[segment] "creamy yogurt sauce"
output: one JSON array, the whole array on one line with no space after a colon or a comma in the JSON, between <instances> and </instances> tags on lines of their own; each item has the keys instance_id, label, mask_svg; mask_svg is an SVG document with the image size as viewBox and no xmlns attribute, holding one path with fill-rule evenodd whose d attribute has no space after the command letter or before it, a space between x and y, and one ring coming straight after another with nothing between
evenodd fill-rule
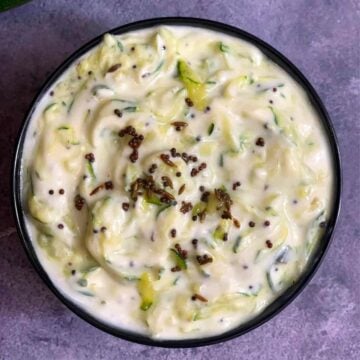
<instances>
[{"instance_id":1,"label":"creamy yogurt sauce","mask_svg":"<svg viewBox=\"0 0 360 360\"><path fill-rule=\"evenodd\" d=\"M128 33L120 36L105 35L103 41L71 66L42 99L32 117L25 146L23 163L24 201L28 215L27 225L38 257L56 287L66 296L97 318L117 327L145 334L158 339L178 339L204 337L221 333L245 322L260 312L299 278L321 236L331 205L333 174L327 140L318 117L300 86L255 47L246 42L218 33L197 28L169 26Z\"/></svg>"}]
</instances>

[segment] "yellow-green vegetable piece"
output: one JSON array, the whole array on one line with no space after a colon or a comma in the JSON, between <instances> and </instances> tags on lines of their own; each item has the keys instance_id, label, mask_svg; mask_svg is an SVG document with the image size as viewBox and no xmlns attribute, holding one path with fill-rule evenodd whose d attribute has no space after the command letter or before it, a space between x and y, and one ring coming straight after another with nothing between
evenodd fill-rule
<instances>
[{"instance_id":1,"label":"yellow-green vegetable piece","mask_svg":"<svg viewBox=\"0 0 360 360\"><path fill-rule=\"evenodd\" d=\"M155 291L153 285L153 281L149 272L144 272L141 276L139 281L138 284L138 290L142 301L140 307L141 310L145 311L149 309L153 303L155 295Z\"/></svg>"},{"instance_id":2,"label":"yellow-green vegetable piece","mask_svg":"<svg viewBox=\"0 0 360 360\"><path fill-rule=\"evenodd\" d=\"M214 239L219 240L224 240L224 236L228 233L231 223L231 220L227 220L223 219L220 223L215 230L213 234Z\"/></svg>"},{"instance_id":3,"label":"yellow-green vegetable piece","mask_svg":"<svg viewBox=\"0 0 360 360\"><path fill-rule=\"evenodd\" d=\"M180 79L185 86L188 93L189 98L191 99L194 104L195 108L201 111L205 108L207 102L206 95L206 86L199 77L190 67L184 60L178 60L178 71Z\"/></svg>"}]
</instances>

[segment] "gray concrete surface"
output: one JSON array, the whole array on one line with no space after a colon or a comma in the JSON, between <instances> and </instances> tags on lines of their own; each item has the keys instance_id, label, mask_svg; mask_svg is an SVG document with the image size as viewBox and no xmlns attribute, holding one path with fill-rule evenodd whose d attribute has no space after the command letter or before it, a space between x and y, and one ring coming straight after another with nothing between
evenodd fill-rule
<instances>
[{"instance_id":1,"label":"gray concrete surface","mask_svg":"<svg viewBox=\"0 0 360 360\"><path fill-rule=\"evenodd\" d=\"M216 359L278 360L287 359L360 359L360 283L359 160L360 92L359 61L360 2L355 0L300 1L278 0L253 1L221 0L133 1L99 0L76 1L60 0L35 1L0 15L0 209L0 359L155 359L159 360ZM299 66L321 95L333 119L340 143L344 175L343 208L333 244L320 270L304 292L284 311L273 320L245 336L223 344L204 348L172 350L146 347L126 342L101 332L75 316L58 301L42 282L28 261L16 233L10 207L9 190L10 165L15 136L22 122L23 116L36 92L48 75L65 58L86 41L110 28L139 19L175 15L204 17L229 23L249 31L275 46Z\"/></svg>"}]
</instances>

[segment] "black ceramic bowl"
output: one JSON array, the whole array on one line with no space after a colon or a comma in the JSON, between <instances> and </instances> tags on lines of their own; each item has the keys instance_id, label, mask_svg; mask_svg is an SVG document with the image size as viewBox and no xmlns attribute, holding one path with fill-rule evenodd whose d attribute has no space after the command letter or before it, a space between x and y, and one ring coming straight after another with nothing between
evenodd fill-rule
<instances>
[{"instance_id":1,"label":"black ceramic bowl","mask_svg":"<svg viewBox=\"0 0 360 360\"><path fill-rule=\"evenodd\" d=\"M124 329L119 329L102 322L69 300L56 288L37 258L30 238L26 228L21 187L22 155L24 142L31 117L37 105L42 97L67 68L82 55L100 43L102 39L102 35L89 42L72 55L51 75L35 98L26 116L20 131L15 153L12 176L13 180L12 191L14 208L18 232L22 240L23 245L30 260L43 280L53 292L66 306L83 319L102 330L123 339L143 344L164 347L191 347L202 346L222 342L244 334L269 320L287 306L301 292L317 270L329 246L331 238L340 209L341 181L341 172L338 146L333 127L328 114L322 102L314 89L301 72L287 59L280 53L269 45L249 33L228 25L212 21L194 18L176 18L160 18L141 21L122 26L108 32L115 34L119 34L160 25L179 25L190 26L208 29L224 33L244 40L256 46L267 56L280 66L298 82L306 92L323 125L324 130L327 135L333 162L334 179L333 198L333 208L328 220L326 230L307 268L295 284L288 289L261 313L246 323L219 335L209 337L183 340L155 340L146 336L128 331Z\"/></svg>"},{"instance_id":2,"label":"black ceramic bowl","mask_svg":"<svg viewBox=\"0 0 360 360\"><path fill-rule=\"evenodd\" d=\"M17 7L23 5L32 0L1 0L0 7L0 12L9 10L12 8Z\"/></svg>"}]
</instances>

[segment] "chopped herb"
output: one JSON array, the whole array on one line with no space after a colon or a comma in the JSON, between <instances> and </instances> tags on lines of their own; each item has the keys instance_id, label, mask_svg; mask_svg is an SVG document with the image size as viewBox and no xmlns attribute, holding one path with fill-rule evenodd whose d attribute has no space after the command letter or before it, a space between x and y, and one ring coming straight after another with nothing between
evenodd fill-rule
<instances>
[{"instance_id":1,"label":"chopped herb","mask_svg":"<svg viewBox=\"0 0 360 360\"><path fill-rule=\"evenodd\" d=\"M208 129L208 135L210 136L213 132L215 127L214 123L211 123Z\"/></svg>"}]
</instances>

